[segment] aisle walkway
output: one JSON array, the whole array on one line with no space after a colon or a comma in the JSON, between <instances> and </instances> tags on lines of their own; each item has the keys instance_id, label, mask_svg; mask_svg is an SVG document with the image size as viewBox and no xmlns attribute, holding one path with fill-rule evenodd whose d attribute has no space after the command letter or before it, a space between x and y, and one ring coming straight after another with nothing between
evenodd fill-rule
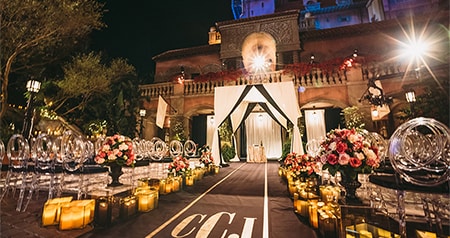
<instances>
[{"instance_id":1,"label":"aisle walkway","mask_svg":"<svg viewBox=\"0 0 450 238\"><path fill-rule=\"evenodd\" d=\"M4 215L3 208L1 213L2 223L2 230L9 228L8 234L1 232L1 237L79 237L84 238L111 237L214 237L235 238L239 237L274 238L284 238L297 237L312 238L317 237L315 231L311 229L300 221L293 211L292 202L288 195L285 183L280 178L277 173L278 163L274 162L255 164L236 162L227 167L222 168L219 174L212 176L206 176L192 187L187 187L179 192L160 196L159 207L147 213L142 213L127 221L117 221L109 228L89 227L82 230L61 232L56 229L35 227L40 218L40 214L29 214L26 218L30 224L22 223L17 226L23 228L14 230L7 220L15 216L13 210ZM38 208L31 211L38 212ZM38 207L39 203L33 206Z\"/></svg>"}]
</instances>

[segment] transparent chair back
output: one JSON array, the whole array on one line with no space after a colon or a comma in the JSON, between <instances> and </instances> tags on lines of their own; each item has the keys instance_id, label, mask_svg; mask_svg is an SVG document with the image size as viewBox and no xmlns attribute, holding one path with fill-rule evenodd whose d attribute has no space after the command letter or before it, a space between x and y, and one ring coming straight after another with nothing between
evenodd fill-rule
<instances>
[{"instance_id":1,"label":"transparent chair back","mask_svg":"<svg viewBox=\"0 0 450 238\"><path fill-rule=\"evenodd\" d=\"M171 140L169 144L169 150L170 154L172 157L183 156L183 145L180 141L176 140Z\"/></svg>"},{"instance_id":2,"label":"transparent chair back","mask_svg":"<svg viewBox=\"0 0 450 238\"><path fill-rule=\"evenodd\" d=\"M159 138L156 137L152 139L153 147L151 157L153 160L160 161L165 157L168 151L168 147L166 143L162 140Z\"/></svg>"},{"instance_id":3,"label":"transparent chair back","mask_svg":"<svg viewBox=\"0 0 450 238\"><path fill-rule=\"evenodd\" d=\"M189 157L192 157L196 155L197 151L197 146L194 141L190 140L187 140L184 144L184 154Z\"/></svg>"},{"instance_id":4,"label":"transparent chair back","mask_svg":"<svg viewBox=\"0 0 450 238\"><path fill-rule=\"evenodd\" d=\"M449 153L450 139L449 127L438 121L430 118L419 117L411 120L398 127L391 137L389 144L388 153L389 159L395 171L406 181L419 186L436 186L449 181L450 175L450 155Z\"/></svg>"}]
</instances>

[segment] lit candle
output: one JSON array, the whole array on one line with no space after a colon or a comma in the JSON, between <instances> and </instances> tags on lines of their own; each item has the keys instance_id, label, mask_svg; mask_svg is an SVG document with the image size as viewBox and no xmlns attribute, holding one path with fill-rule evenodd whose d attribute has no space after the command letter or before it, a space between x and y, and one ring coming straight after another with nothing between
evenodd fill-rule
<instances>
[{"instance_id":1,"label":"lit candle","mask_svg":"<svg viewBox=\"0 0 450 238\"><path fill-rule=\"evenodd\" d=\"M138 211L144 212L148 211L149 207L149 201L148 196L146 196L143 194L139 194L138 197Z\"/></svg>"},{"instance_id":2,"label":"lit candle","mask_svg":"<svg viewBox=\"0 0 450 238\"><path fill-rule=\"evenodd\" d=\"M44 207L42 215L42 225L44 226L53 225L57 223L57 219L56 217L60 208L60 205L58 204L46 204Z\"/></svg>"},{"instance_id":3,"label":"lit candle","mask_svg":"<svg viewBox=\"0 0 450 238\"><path fill-rule=\"evenodd\" d=\"M79 206L76 206L72 207L62 207L61 215L60 219L59 228L61 230L78 229L84 227L84 220L85 216L84 215L84 211L83 207Z\"/></svg>"},{"instance_id":4,"label":"lit candle","mask_svg":"<svg viewBox=\"0 0 450 238\"><path fill-rule=\"evenodd\" d=\"M317 229L318 227L318 202L316 201L310 201L309 212L309 216L310 224L313 228Z\"/></svg>"},{"instance_id":5,"label":"lit candle","mask_svg":"<svg viewBox=\"0 0 450 238\"><path fill-rule=\"evenodd\" d=\"M96 208L95 212L96 214L95 219L95 223L101 226L107 226L111 224L112 214L111 216L112 208L112 207L109 202L109 198L107 197L101 197L97 200L96 204Z\"/></svg>"},{"instance_id":6,"label":"lit candle","mask_svg":"<svg viewBox=\"0 0 450 238\"><path fill-rule=\"evenodd\" d=\"M219 173L219 166L215 166L215 171L214 169L216 175L217 174Z\"/></svg>"},{"instance_id":7,"label":"lit candle","mask_svg":"<svg viewBox=\"0 0 450 238\"><path fill-rule=\"evenodd\" d=\"M161 194L165 194L166 188L166 181L167 180L163 179L161 180L160 181L159 187L159 191Z\"/></svg>"},{"instance_id":8,"label":"lit candle","mask_svg":"<svg viewBox=\"0 0 450 238\"><path fill-rule=\"evenodd\" d=\"M187 177L186 175L186 186L193 186L194 184L194 180L193 176L188 175Z\"/></svg>"},{"instance_id":9,"label":"lit candle","mask_svg":"<svg viewBox=\"0 0 450 238\"><path fill-rule=\"evenodd\" d=\"M176 192L180 190L180 180L179 182L178 177L176 177L175 179L174 177L173 184L173 191Z\"/></svg>"},{"instance_id":10,"label":"lit candle","mask_svg":"<svg viewBox=\"0 0 450 238\"><path fill-rule=\"evenodd\" d=\"M169 179L166 181L165 192L166 193L170 193L172 192L173 184L173 179Z\"/></svg>"}]
</instances>

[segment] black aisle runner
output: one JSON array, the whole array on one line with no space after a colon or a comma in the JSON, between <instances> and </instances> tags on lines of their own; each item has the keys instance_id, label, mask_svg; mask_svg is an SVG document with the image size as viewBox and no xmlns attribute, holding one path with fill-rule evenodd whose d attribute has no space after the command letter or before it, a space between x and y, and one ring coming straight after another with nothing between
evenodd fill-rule
<instances>
[{"instance_id":1,"label":"black aisle runner","mask_svg":"<svg viewBox=\"0 0 450 238\"><path fill-rule=\"evenodd\" d=\"M120 222L109 228L96 230L82 237L157 237L164 238L168 237L227 238L286 238L295 237L312 238L317 237L315 231L300 221L293 211L292 201L288 196L286 185L281 180L277 173L279 163L273 162L259 164L231 163L229 167L222 168L219 174L214 176L206 176L192 187L185 188L180 192L161 196L158 208L148 213L142 214L126 222Z\"/></svg>"}]
</instances>

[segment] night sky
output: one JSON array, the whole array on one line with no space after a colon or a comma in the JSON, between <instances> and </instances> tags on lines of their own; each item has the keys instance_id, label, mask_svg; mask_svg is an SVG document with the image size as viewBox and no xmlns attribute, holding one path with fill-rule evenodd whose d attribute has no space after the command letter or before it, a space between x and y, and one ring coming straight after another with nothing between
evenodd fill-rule
<instances>
[{"instance_id":1,"label":"night sky","mask_svg":"<svg viewBox=\"0 0 450 238\"><path fill-rule=\"evenodd\" d=\"M148 75L154 73L154 63L151 58L168 50L204 45L208 44L208 34L209 28L217 22L233 20L233 15L231 9L231 0L162 0L158 1L154 0L129 0L125 1L117 0L104 0L100 2L106 2L105 9L109 10L104 15L103 21L109 26L101 31L93 32L93 42L92 46L93 50L103 52L105 56L113 58L127 58L130 64L135 66L140 77L148 78Z\"/></svg>"}]
</instances>

